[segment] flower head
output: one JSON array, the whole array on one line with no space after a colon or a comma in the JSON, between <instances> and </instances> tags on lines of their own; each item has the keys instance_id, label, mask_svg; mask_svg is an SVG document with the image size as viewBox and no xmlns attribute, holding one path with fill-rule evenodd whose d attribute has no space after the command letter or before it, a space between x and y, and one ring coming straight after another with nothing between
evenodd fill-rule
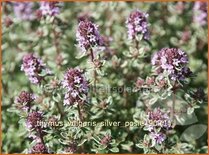
<instances>
[{"instance_id":1,"label":"flower head","mask_svg":"<svg viewBox=\"0 0 209 155\"><path fill-rule=\"evenodd\" d=\"M29 78L30 81L35 84L39 84L44 78L44 76L39 74L41 74L41 73L45 72L46 76L47 75L51 74L50 70L47 67L46 69L46 65L42 62L43 61L32 54L28 54L23 57L23 63L21 67L21 70L25 72L25 73Z\"/></svg>"},{"instance_id":2,"label":"flower head","mask_svg":"<svg viewBox=\"0 0 209 155\"><path fill-rule=\"evenodd\" d=\"M19 96L18 96L16 100L18 104L19 102L21 104L26 103L30 103L34 101L35 100L35 96L31 93L24 91L22 91Z\"/></svg>"},{"instance_id":3,"label":"flower head","mask_svg":"<svg viewBox=\"0 0 209 155\"><path fill-rule=\"evenodd\" d=\"M134 39L135 39L138 34L139 34L143 35L143 39L148 40L149 38L148 24L147 21L148 14L142 12L138 10L134 11L129 15L129 16L126 22L127 26L126 26L128 29L128 33L129 39L133 40Z\"/></svg>"},{"instance_id":4,"label":"flower head","mask_svg":"<svg viewBox=\"0 0 209 155\"><path fill-rule=\"evenodd\" d=\"M171 126L171 120L169 116L168 117L168 113L163 112L160 108L155 108L154 110L150 111L148 111L146 116L145 119L145 127L146 127L148 131L152 132L155 131L156 128L160 128L169 129Z\"/></svg>"},{"instance_id":5,"label":"flower head","mask_svg":"<svg viewBox=\"0 0 209 155\"><path fill-rule=\"evenodd\" d=\"M172 118L169 117L169 112L165 112L163 109L157 108L152 109L154 110L149 109L144 115L141 115L142 119L144 123L143 124L143 129L148 132L149 139L153 140L152 141L152 145L150 146L153 147L157 144L162 144L165 140L167 136L166 135L166 131L167 131L172 128Z\"/></svg>"},{"instance_id":6,"label":"flower head","mask_svg":"<svg viewBox=\"0 0 209 155\"><path fill-rule=\"evenodd\" d=\"M50 16L54 16L58 14L59 14L60 10L59 5L58 7L59 2L40 2L40 7L41 15L45 16L49 15Z\"/></svg>"},{"instance_id":7,"label":"flower head","mask_svg":"<svg viewBox=\"0 0 209 155\"><path fill-rule=\"evenodd\" d=\"M8 16L4 18L4 22L3 22L6 27L10 27L13 23L13 20L9 17Z\"/></svg>"},{"instance_id":8,"label":"flower head","mask_svg":"<svg viewBox=\"0 0 209 155\"><path fill-rule=\"evenodd\" d=\"M100 143L103 145L108 145L111 141L112 137L111 139L111 135L108 134L106 135L101 139Z\"/></svg>"},{"instance_id":9,"label":"flower head","mask_svg":"<svg viewBox=\"0 0 209 155\"><path fill-rule=\"evenodd\" d=\"M156 72L159 74L164 72L165 71L169 74L170 78L175 81L178 80L183 80L191 75L191 72L189 68L185 66L188 64L188 58L186 54L186 53L179 49L175 48L164 48L159 51L160 52L155 53L153 57L152 58L152 65L156 67L157 67Z\"/></svg>"},{"instance_id":10,"label":"flower head","mask_svg":"<svg viewBox=\"0 0 209 155\"><path fill-rule=\"evenodd\" d=\"M64 105L71 105L77 102L79 103L84 101L86 99L82 97L86 95L87 95L88 87L88 83L80 69L76 69L78 68L74 69L68 69L64 76L64 80L62 81L63 89L64 87L67 91L66 95L65 93Z\"/></svg>"},{"instance_id":11,"label":"flower head","mask_svg":"<svg viewBox=\"0 0 209 155\"><path fill-rule=\"evenodd\" d=\"M28 111L30 109L31 105L31 104L35 99L35 95L31 93L24 91L22 91L16 99L16 102L19 109Z\"/></svg>"},{"instance_id":12,"label":"flower head","mask_svg":"<svg viewBox=\"0 0 209 155\"><path fill-rule=\"evenodd\" d=\"M31 112L28 114L26 124L28 129L34 129L38 127L38 122L42 121L43 119L43 114L40 112L35 111Z\"/></svg>"},{"instance_id":13,"label":"flower head","mask_svg":"<svg viewBox=\"0 0 209 155\"><path fill-rule=\"evenodd\" d=\"M71 153L76 153L77 149L78 149L77 144L75 141L72 141L69 145L68 143L68 147L65 148L65 152L68 153L73 154Z\"/></svg>"},{"instance_id":14,"label":"flower head","mask_svg":"<svg viewBox=\"0 0 209 155\"><path fill-rule=\"evenodd\" d=\"M16 17L22 20L30 20L34 19L33 11L32 7L33 9L34 3L32 2L15 2L14 5L14 13Z\"/></svg>"},{"instance_id":15,"label":"flower head","mask_svg":"<svg viewBox=\"0 0 209 155\"><path fill-rule=\"evenodd\" d=\"M88 51L91 47L99 46L102 45L102 40L98 30L98 26L90 21L86 20L82 21L80 21L78 27L76 34L78 45L81 49L84 52Z\"/></svg>"},{"instance_id":16,"label":"flower head","mask_svg":"<svg viewBox=\"0 0 209 155\"><path fill-rule=\"evenodd\" d=\"M143 118L145 122L144 125L144 130L145 130L149 131L149 135L151 138L154 146L156 144L161 144L165 141L166 137L165 131L170 129L171 127L172 129L171 119L168 114L169 114L168 112L164 112L163 110L159 108L156 108L152 110L148 110L146 114L145 114Z\"/></svg>"},{"instance_id":17,"label":"flower head","mask_svg":"<svg viewBox=\"0 0 209 155\"><path fill-rule=\"evenodd\" d=\"M143 79L139 77L136 82L135 85L137 89L140 89L144 84L144 80Z\"/></svg>"},{"instance_id":18,"label":"flower head","mask_svg":"<svg viewBox=\"0 0 209 155\"><path fill-rule=\"evenodd\" d=\"M196 24L197 23L201 25L206 25L207 23L207 3L205 2L198 1L194 3L193 12L194 10L193 20Z\"/></svg>"},{"instance_id":19,"label":"flower head","mask_svg":"<svg viewBox=\"0 0 209 155\"><path fill-rule=\"evenodd\" d=\"M36 144L32 147L31 152L31 153L36 154L48 154L48 151L46 147L43 143L41 143L41 142Z\"/></svg>"},{"instance_id":20,"label":"flower head","mask_svg":"<svg viewBox=\"0 0 209 155\"><path fill-rule=\"evenodd\" d=\"M164 133L158 132L151 132L150 135L155 144L162 144L162 142L164 142L166 138L166 135Z\"/></svg>"}]
</instances>

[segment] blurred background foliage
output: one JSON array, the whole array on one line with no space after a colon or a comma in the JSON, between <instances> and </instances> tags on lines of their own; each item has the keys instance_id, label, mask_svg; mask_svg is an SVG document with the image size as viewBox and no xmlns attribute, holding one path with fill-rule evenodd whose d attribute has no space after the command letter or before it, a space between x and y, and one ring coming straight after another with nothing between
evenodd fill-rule
<instances>
[{"instance_id":1,"label":"blurred background foliage","mask_svg":"<svg viewBox=\"0 0 209 155\"><path fill-rule=\"evenodd\" d=\"M23 55L30 52L34 52L42 58L57 76L58 79L62 79L64 71L69 67L79 66L84 69L86 68L85 57L81 59L76 59L79 50L76 47L75 35L79 17L85 14L89 15L99 26L100 34L111 38L109 49L106 54L107 64L105 70L106 74L104 80L100 83L121 86L133 86L142 67L141 64L132 64L128 69L121 68L118 64L126 63L126 54L129 49L129 43L127 40L127 30L125 26L125 22L131 11L138 9L149 14L148 18L152 47L143 42L148 55L146 64L150 64L150 59L152 54L164 47L177 47L185 51L189 57L189 66L196 75L190 82L189 89L202 87L207 93L207 69L208 57L207 53L208 49L208 32L207 25L201 26L193 22L193 2L171 2L167 3L149 2L68 2L63 2L61 8L61 13L55 18L59 19L55 25L51 24L50 19L46 20L37 19L30 21L20 21L14 14L11 2L4 2L2 6L2 87L2 151L5 153L15 153L24 151L29 145L29 141L25 140L26 136L25 127L18 123L19 117L16 113L10 112L10 108L14 103L14 98L18 95L21 90L27 90L35 92L39 92L35 85L31 85L24 73L20 69ZM134 106L129 106L136 104L137 96L124 97L123 94L115 94L111 107L114 111L114 116L108 114L102 115L101 119L108 118L114 120L120 118L120 120L132 120ZM127 143L125 146L131 145L129 141L136 139L136 135L119 135L127 129L117 128L112 131L113 138L126 137ZM199 124L207 124L207 104L204 104L201 109L195 112L198 118ZM207 145L207 133L204 136L194 142L197 149ZM130 150L129 146L125 149L121 149L120 153L126 153L131 150L134 154L141 151L134 147ZM150 73L150 66L146 65L146 70L142 76L145 77ZM176 129L179 134L187 128L182 126ZM58 41L60 54L56 52L57 48L56 41ZM132 104L127 106L121 98ZM34 10L38 8L38 3L35 3ZM52 31L56 29L56 34ZM121 77L120 81L117 77ZM49 111L49 115L53 112Z\"/></svg>"}]
</instances>

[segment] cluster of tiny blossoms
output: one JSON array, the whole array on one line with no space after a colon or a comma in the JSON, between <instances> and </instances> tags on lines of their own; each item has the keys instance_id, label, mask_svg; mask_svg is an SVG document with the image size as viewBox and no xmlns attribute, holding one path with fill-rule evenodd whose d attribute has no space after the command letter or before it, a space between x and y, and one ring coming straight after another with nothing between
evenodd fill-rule
<instances>
[{"instance_id":1,"label":"cluster of tiny blossoms","mask_svg":"<svg viewBox=\"0 0 209 155\"><path fill-rule=\"evenodd\" d=\"M78 148L78 146L76 142L74 141L72 141L69 145L68 143L68 147L65 148L65 153L67 153L71 154L76 153L76 152Z\"/></svg>"},{"instance_id":2,"label":"cluster of tiny blossoms","mask_svg":"<svg viewBox=\"0 0 209 155\"><path fill-rule=\"evenodd\" d=\"M126 22L128 30L128 35L130 40L131 40L135 39L138 34L139 34L143 35L143 39L147 40L149 39L149 35L147 19L148 15L147 13L144 13L138 10L134 11L133 11L129 16Z\"/></svg>"},{"instance_id":3,"label":"cluster of tiny blossoms","mask_svg":"<svg viewBox=\"0 0 209 155\"><path fill-rule=\"evenodd\" d=\"M36 154L48 154L48 151L46 147L43 143L38 143L34 145L29 153Z\"/></svg>"},{"instance_id":4,"label":"cluster of tiny blossoms","mask_svg":"<svg viewBox=\"0 0 209 155\"><path fill-rule=\"evenodd\" d=\"M111 141L112 138L111 135L108 134L106 135L100 140L100 144L104 145L108 145Z\"/></svg>"},{"instance_id":5,"label":"cluster of tiny blossoms","mask_svg":"<svg viewBox=\"0 0 209 155\"><path fill-rule=\"evenodd\" d=\"M67 91L64 98L64 105L72 105L77 102L77 103L81 104L82 103L86 100L86 96L84 95L87 95L88 87L88 83L83 74L81 70L77 68L73 69L68 69L64 76L64 80L62 81L63 89L64 87Z\"/></svg>"},{"instance_id":6,"label":"cluster of tiny blossoms","mask_svg":"<svg viewBox=\"0 0 209 155\"><path fill-rule=\"evenodd\" d=\"M26 125L28 129L35 129L39 127L38 124L39 121L42 121L43 117L43 113L38 111L33 111L29 113L27 117Z\"/></svg>"},{"instance_id":7,"label":"cluster of tiny blossoms","mask_svg":"<svg viewBox=\"0 0 209 155\"><path fill-rule=\"evenodd\" d=\"M28 129L29 133L28 137L34 139L32 140L36 143L35 144L28 152L29 153L47 153L49 152L45 144L44 139L44 135L45 135L44 131L40 125L38 123L44 120L43 112L35 110L30 110L28 113L26 120L26 128Z\"/></svg>"},{"instance_id":8,"label":"cluster of tiny blossoms","mask_svg":"<svg viewBox=\"0 0 209 155\"><path fill-rule=\"evenodd\" d=\"M34 19L33 10L34 9L32 9L34 5L32 4L34 3L28 2L15 2L14 5L14 12L16 17L22 20L30 20Z\"/></svg>"},{"instance_id":9,"label":"cluster of tiny blossoms","mask_svg":"<svg viewBox=\"0 0 209 155\"><path fill-rule=\"evenodd\" d=\"M29 134L29 138L32 138L36 143L29 151L29 153L47 153L49 152L45 144L44 140L44 136L45 134L42 128L38 123L39 122L43 121L43 113L39 111L34 111L33 109L30 113L29 111L26 121L26 126L29 131L30 131Z\"/></svg>"},{"instance_id":10,"label":"cluster of tiny blossoms","mask_svg":"<svg viewBox=\"0 0 209 155\"><path fill-rule=\"evenodd\" d=\"M145 117L145 124L144 129L150 132L150 136L154 142L154 143L161 144L163 143L166 138L166 133L165 135L164 130L167 130L171 128L171 120L168 114L168 113L163 112L160 108L155 108L155 109L151 111L151 110L148 111Z\"/></svg>"},{"instance_id":11,"label":"cluster of tiny blossoms","mask_svg":"<svg viewBox=\"0 0 209 155\"><path fill-rule=\"evenodd\" d=\"M155 76L149 77L148 75L145 80L141 78L140 77L136 80L135 85L136 90L142 90L144 88L149 88L150 90L151 91L157 92L156 91L156 90L160 91L161 89L168 88L169 84L168 86L168 81L163 77L153 77Z\"/></svg>"},{"instance_id":12,"label":"cluster of tiny blossoms","mask_svg":"<svg viewBox=\"0 0 209 155\"><path fill-rule=\"evenodd\" d=\"M207 11L207 3L205 2L198 1L196 2L195 3L193 9L194 13L193 17L193 21L198 24L202 25L206 25L207 23L207 14L208 16Z\"/></svg>"},{"instance_id":13,"label":"cluster of tiny blossoms","mask_svg":"<svg viewBox=\"0 0 209 155\"><path fill-rule=\"evenodd\" d=\"M47 15L51 16L55 16L55 15L59 14L60 10L59 5L58 7L59 2L40 2L40 7L41 15L46 16Z\"/></svg>"},{"instance_id":14,"label":"cluster of tiny blossoms","mask_svg":"<svg viewBox=\"0 0 209 155\"><path fill-rule=\"evenodd\" d=\"M26 111L30 109L31 104L35 99L35 95L31 93L24 91L22 91L16 99L16 103L20 105L20 107L22 110L26 110Z\"/></svg>"},{"instance_id":15,"label":"cluster of tiny blossoms","mask_svg":"<svg viewBox=\"0 0 209 155\"><path fill-rule=\"evenodd\" d=\"M35 98L34 94L24 91L22 91L19 96L18 96L16 100L17 102L22 104L25 103L30 103L34 101L35 99Z\"/></svg>"},{"instance_id":16,"label":"cluster of tiny blossoms","mask_svg":"<svg viewBox=\"0 0 209 155\"><path fill-rule=\"evenodd\" d=\"M154 55L152 59L152 65L156 67L156 72L159 74L164 72L165 71L169 75L171 79L175 81L178 80L183 80L191 75L191 72L189 68L185 66L188 64L188 58L186 54L186 53L179 49L175 48L164 48L162 49L156 53Z\"/></svg>"},{"instance_id":17,"label":"cluster of tiny blossoms","mask_svg":"<svg viewBox=\"0 0 209 155\"><path fill-rule=\"evenodd\" d=\"M44 76L40 75L41 73L45 72L46 76L47 75L51 74L51 72L42 61L41 59L37 57L32 54L28 54L23 57L23 63L21 67L21 70L25 72L25 73L29 78L29 79L33 84L37 84L41 83L41 82L44 78Z\"/></svg>"},{"instance_id":18,"label":"cluster of tiny blossoms","mask_svg":"<svg viewBox=\"0 0 209 155\"><path fill-rule=\"evenodd\" d=\"M102 39L99 33L98 29L98 25L95 24L90 21L86 20L82 21L80 21L78 27L76 34L76 36L79 48L84 52L87 52L90 48L98 46L101 46L102 44Z\"/></svg>"},{"instance_id":19,"label":"cluster of tiny blossoms","mask_svg":"<svg viewBox=\"0 0 209 155\"><path fill-rule=\"evenodd\" d=\"M176 48L163 48L152 56L152 65L156 67L157 74L166 72L172 80L176 81L179 80L183 80L191 75L190 69L186 66L188 63L188 58L185 52ZM86 97L88 92L88 82L85 78L82 71L77 68L71 68L66 71L62 85L66 92L64 98L64 105L74 105L75 103L82 104L86 101ZM166 130L172 129L171 119L167 113L162 111L159 107L149 111L145 114L144 121L145 121L144 130L148 131L150 136L155 144L162 144L166 138ZM91 48L108 44L108 39L99 35L98 25L94 24L87 16L82 16L79 20L78 28L76 34L78 45L84 53L91 49ZM28 54L23 57L23 63L21 68L29 78L32 83L37 84L41 83L45 76L51 74L50 70L46 66L41 59L32 54ZM128 35L130 40L136 39L138 35L142 35L145 40L149 40L149 34L147 18L149 15L138 10L131 13L126 22L126 25L128 29ZM36 123L43 120L43 113L38 111L29 111L26 122L27 129L40 131L41 127ZM58 2L40 2L40 8L39 10L43 16L54 16L59 14L60 10L58 6ZM144 86L155 86L162 88L167 85L167 81L163 78L159 80L154 77L147 77L146 81L140 78L137 79L135 87L140 88ZM15 4L14 9L16 9L16 15L24 19L30 19L32 4L34 3L21 3L18 5ZM23 90L18 97L17 102L21 104L28 104L34 101L35 99L34 95ZM43 142L39 142L31 148L31 153L48 153L48 150ZM201 2L196 2L193 10L202 10L202 14L195 20L203 24L203 19L205 19L204 9ZM108 145L111 140L111 135L105 135L100 142L103 145ZM67 152L75 152L77 148L75 142L66 149ZM201 98L201 91L198 98Z\"/></svg>"}]
</instances>

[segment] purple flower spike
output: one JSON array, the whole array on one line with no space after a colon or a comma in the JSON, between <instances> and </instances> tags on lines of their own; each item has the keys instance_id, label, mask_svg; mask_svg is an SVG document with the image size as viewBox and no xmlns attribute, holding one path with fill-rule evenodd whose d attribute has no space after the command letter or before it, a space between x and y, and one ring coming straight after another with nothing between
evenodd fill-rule
<instances>
[{"instance_id":1,"label":"purple flower spike","mask_svg":"<svg viewBox=\"0 0 209 155\"><path fill-rule=\"evenodd\" d=\"M30 20L34 19L33 11L32 7L33 9L34 3L32 2L15 2L14 5L14 13L16 17L22 20Z\"/></svg>"},{"instance_id":2,"label":"purple flower spike","mask_svg":"<svg viewBox=\"0 0 209 155\"><path fill-rule=\"evenodd\" d=\"M60 3L58 2L40 2L40 10L42 15L45 16L49 15L50 16L54 16L59 14L60 13L60 9L58 5Z\"/></svg>"},{"instance_id":3,"label":"purple flower spike","mask_svg":"<svg viewBox=\"0 0 209 155\"><path fill-rule=\"evenodd\" d=\"M129 16L126 22L127 25L126 26L128 29L128 36L130 40L131 40L135 39L138 34L142 34L143 35L143 39L148 40L149 38L148 24L147 21L148 14L142 12L138 10L134 11L129 15Z\"/></svg>"},{"instance_id":4,"label":"purple flower spike","mask_svg":"<svg viewBox=\"0 0 209 155\"><path fill-rule=\"evenodd\" d=\"M152 111L148 111L147 118L146 116L147 121L146 119L146 123L145 125L150 132L153 131L154 131L155 128L162 128L167 129L171 128L171 120L169 116L168 117L168 113L163 112L160 108L157 108Z\"/></svg>"},{"instance_id":5,"label":"purple flower spike","mask_svg":"<svg viewBox=\"0 0 209 155\"><path fill-rule=\"evenodd\" d=\"M202 26L207 24L207 3L205 2L198 1L196 2L195 3L193 9L194 12L193 19L194 22L200 24Z\"/></svg>"},{"instance_id":6,"label":"purple flower spike","mask_svg":"<svg viewBox=\"0 0 209 155\"><path fill-rule=\"evenodd\" d=\"M35 100L35 96L31 93L24 91L22 91L19 96L18 96L16 100L18 104L19 102L21 104L26 103L30 103L34 101Z\"/></svg>"},{"instance_id":7,"label":"purple flower spike","mask_svg":"<svg viewBox=\"0 0 209 155\"><path fill-rule=\"evenodd\" d=\"M71 154L76 153L76 152L78 148L77 143L74 141L72 142L69 144L67 145L69 146L65 148L65 152Z\"/></svg>"},{"instance_id":8,"label":"purple flower spike","mask_svg":"<svg viewBox=\"0 0 209 155\"><path fill-rule=\"evenodd\" d=\"M100 46L102 45L102 40L98 30L98 26L97 25L92 23L91 21L86 21L86 20L84 21L80 21L80 23L79 23L77 31L76 36L77 39L76 39L78 43L78 45L81 49L84 52L88 51L91 47Z\"/></svg>"},{"instance_id":9,"label":"purple flower spike","mask_svg":"<svg viewBox=\"0 0 209 155\"><path fill-rule=\"evenodd\" d=\"M40 75L41 73L45 72L46 76L47 75L51 74L50 70L47 67L46 69L46 65L42 62L43 61L32 54L28 54L23 57L23 63L21 67L21 70L25 72L25 73L29 78L29 79L33 84L37 84L41 83L41 82L44 78L44 76Z\"/></svg>"},{"instance_id":10,"label":"purple flower spike","mask_svg":"<svg viewBox=\"0 0 209 155\"><path fill-rule=\"evenodd\" d=\"M150 135L152 139L153 139L156 144L161 144L165 141L166 137L166 135L160 132L159 133L155 132L151 132Z\"/></svg>"},{"instance_id":11,"label":"purple flower spike","mask_svg":"<svg viewBox=\"0 0 209 155\"><path fill-rule=\"evenodd\" d=\"M65 95L64 101L64 105L72 105L76 102L80 103L84 103L82 102L86 99L81 96L87 95L88 87L88 83L80 69L68 69L64 76L64 80L62 81L63 89L64 87L67 91L67 93Z\"/></svg>"},{"instance_id":12,"label":"purple flower spike","mask_svg":"<svg viewBox=\"0 0 209 155\"><path fill-rule=\"evenodd\" d=\"M192 72L190 70L186 65L188 64L188 58L186 54L186 53L179 49L175 48L163 48L158 52L153 55L152 60L152 65L156 67L157 67L156 72L159 74L164 72L165 71L169 74L170 78L175 81L178 80L183 80L191 75Z\"/></svg>"},{"instance_id":13,"label":"purple flower spike","mask_svg":"<svg viewBox=\"0 0 209 155\"><path fill-rule=\"evenodd\" d=\"M43 114L40 112L32 111L34 112L29 113L27 118L26 125L28 129L36 129L38 126L39 128L38 123L38 122L43 120Z\"/></svg>"},{"instance_id":14,"label":"purple flower spike","mask_svg":"<svg viewBox=\"0 0 209 155\"><path fill-rule=\"evenodd\" d=\"M48 151L46 147L43 143L37 143L37 144L33 146L30 152L30 153L35 154L48 154Z\"/></svg>"},{"instance_id":15,"label":"purple flower spike","mask_svg":"<svg viewBox=\"0 0 209 155\"><path fill-rule=\"evenodd\" d=\"M29 111L31 107L31 104L36 98L34 94L24 91L23 90L15 100L17 108L24 111Z\"/></svg>"},{"instance_id":16,"label":"purple flower spike","mask_svg":"<svg viewBox=\"0 0 209 155\"><path fill-rule=\"evenodd\" d=\"M108 145L111 141L112 137L111 139L111 135L108 134L104 136L100 141L101 144L104 145Z\"/></svg>"}]
</instances>

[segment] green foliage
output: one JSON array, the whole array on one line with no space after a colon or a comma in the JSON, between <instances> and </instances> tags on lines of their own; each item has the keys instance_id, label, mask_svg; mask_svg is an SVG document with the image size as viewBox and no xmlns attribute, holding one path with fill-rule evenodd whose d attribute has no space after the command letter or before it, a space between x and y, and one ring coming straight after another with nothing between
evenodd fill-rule
<instances>
[{"instance_id":1,"label":"green foliage","mask_svg":"<svg viewBox=\"0 0 209 155\"><path fill-rule=\"evenodd\" d=\"M207 26L201 26L193 22L193 2L184 2L182 11L176 7L180 3L172 2L167 3L151 2L63 2L60 12L57 16L35 19L31 21L19 20L14 15L12 4L3 2L2 31L2 129L2 153L28 153L36 141L29 137L29 132L26 127L27 112L18 109L14 99L24 90L34 93L37 97L32 104L33 108L43 112L44 121L48 122L52 118L61 124L55 127L47 126L44 130L44 140L47 147L53 153L176 153L207 153L207 99L207 95L203 98L196 96L198 88L202 88L203 92L207 92L207 63L208 31ZM152 55L164 47L177 47L186 52L189 58L189 66L193 73L193 77L188 79L183 83L179 83L180 87L175 95L176 112L174 118L173 129L166 131L167 139L161 144L157 144L142 126L125 126L125 122L138 122L144 118L147 110L156 107L171 108L174 82L170 80L168 75L163 74L167 85L162 88L155 84L143 87L147 91L135 88L138 77L146 81L148 77L156 77L155 82L159 83L161 77L153 72L154 68L151 64ZM88 14L99 27L100 34L111 38L108 46L103 50L97 52L96 61L92 62L87 54L81 52L77 46L76 33L79 18L83 14ZM63 105L65 92L61 85L66 69L77 67L82 69L89 83L90 89L87 96L82 96L83 98L87 97L87 103L81 105L77 103L71 106ZM148 20L150 35L150 40L145 42L139 34L135 42L128 40L125 22L130 13L137 8L149 14ZM48 77L45 71L40 74L46 78L41 84L31 84L27 76L20 70L23 56L28 53L33 53L40 57L53 74ZM122 122L119 126L109 125L97 125L103 121L114 122ZM73 126L69 124L74 121L78 121L81 126ZM182 37L186 31L190 34L186 40ZM6 22L9 17L13 23L8 26ZM94 93L94 85L95 79L97 89ZM36 11L39 3L34 2ZM93 125L85 124L85 122L96 123Z\"/></svg>"}]
</instances>

